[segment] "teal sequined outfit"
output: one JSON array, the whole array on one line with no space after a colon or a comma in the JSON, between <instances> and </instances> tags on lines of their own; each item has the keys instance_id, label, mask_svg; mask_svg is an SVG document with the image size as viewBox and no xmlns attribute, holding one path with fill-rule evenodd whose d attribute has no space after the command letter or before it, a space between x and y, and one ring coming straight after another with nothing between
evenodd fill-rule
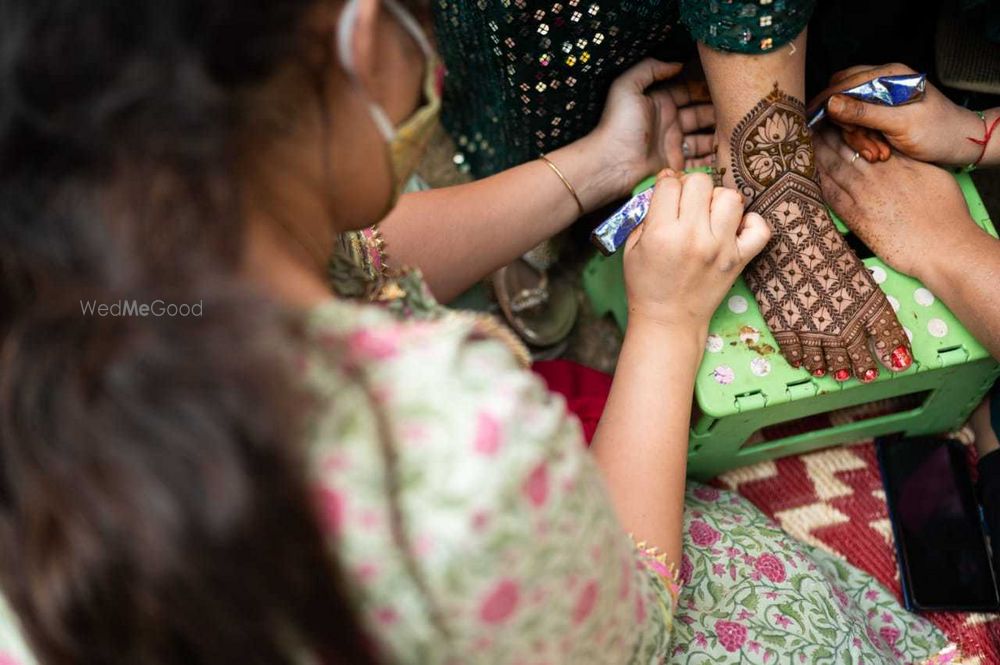
<instances>
[{"instance_id":1,"label":"teal sequined outfit","mask_svg":"<svg viewBox=\"0 0 1000 665\"><path fill-rule=\"evenodd\" d=\"M676 26L682 20L695 38L716 49L749 53L767 52L792 40L807 23L816 0L671 0L438 0L434 7L437 36L446 68L443 121L458 146L457 165L480 178L525 162L585 135L597 124L611 82L628 67L644 57L658 54L672 42Z\"/></svg>"}]
</instances>

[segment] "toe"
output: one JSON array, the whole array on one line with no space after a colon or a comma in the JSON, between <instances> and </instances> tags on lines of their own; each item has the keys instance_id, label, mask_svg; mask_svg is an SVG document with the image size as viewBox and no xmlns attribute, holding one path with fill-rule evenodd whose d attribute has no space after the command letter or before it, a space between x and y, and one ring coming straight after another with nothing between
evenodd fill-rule
<instances>
[{"instance_id":1,"label":"toe","mask_svg":"<svg viewBox=\"0 0 1000 665\"><path fill-rule=\"evenodd\" d=\"M871 319L868 328L872 346L880 361L885 367L895 372L905 371L912 365L912 355L907 335L894 314L887 304L883 311Z\"/></svg>"},{"instance_id":2,"label":"toe","mask_svg":"<svg viewBox=\"0 0 1000 665\"><path fill-rule=\"evenodd\" d=\"M792 367L797 368L802 367L803 355L802 347L796 334L789 332L776 333L775 338L782 354L786 360Z\"/></svg>"},{"instance_id":3,"label":"toe","mask_svg":"<svg viewBox=\"0 0 1000 665\"><path fill-rule=\"evenodd\" d=\"M825 355L827 368L831 375L839 382L847 381L851 376L851 364L847 350L843 345L832 345L825 347Z\"/></svg>"},{"instance_id":4,"label":"toe","mask_svg":"<svg viewBox=\"0 0 1000 665\"><path fill-rule=\"evenodd\" d=\"M855 342L847 347L848 354L853 372L858 379L864 383L869 383L875 380L880 375L875 361L870 352L863 336L859 336Z\"/></svg>"},{"instance_id":5,"label":"toe","mask_svg":"<svg viewBox=\"0 0 1000 665\"><path fill-rule=\"evenodd\" d=\"M803 345L803 365L813 376L820 377L825 376L827 372L827 364L823 347L818 344Z\"/></svg>"}]
</instances>

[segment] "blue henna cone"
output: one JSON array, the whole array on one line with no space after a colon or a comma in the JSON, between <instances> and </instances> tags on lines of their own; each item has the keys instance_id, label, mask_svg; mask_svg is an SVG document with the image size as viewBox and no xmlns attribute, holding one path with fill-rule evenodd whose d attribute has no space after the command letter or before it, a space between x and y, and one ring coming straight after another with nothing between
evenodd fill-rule
<instances>
[{"instance_id":1,"label":"blue henna cone","mask_svg":"<svg viewBox=\"0 0 1000 665\"><path fill-rule=\"evenodd\" d=\"M923 98L926 88L926 74L908 74L879 77L849 89L834 93L846 95L867 103L873 103L889 106L899 106L918 101ZM826 102L824 102L808 121L807 126L811 129L826 116Z\"/></svg>"},{"instance_id":2,"label":"blue henna cone","mask_svg":"<svg viewBox=\"0 0 1000 665\"><path fill-rule=\"evenodd\" d=\"M594 229L591 235L591 242L606 256L610 256L623 246L631 232L642 222L647 213L654 188L648 188L633 197L624 205L607 219Z\"/></svg>"}]
</instances>

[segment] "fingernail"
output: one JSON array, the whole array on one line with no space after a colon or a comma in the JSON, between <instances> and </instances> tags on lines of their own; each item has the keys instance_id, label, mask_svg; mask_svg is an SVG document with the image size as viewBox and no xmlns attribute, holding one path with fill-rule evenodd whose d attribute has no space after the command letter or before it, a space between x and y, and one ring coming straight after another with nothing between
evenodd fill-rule
<instances>
[{"instance_id":1,"label":"fingernail","mask_svg":"<svg viewBox=\"0 0 1000 665\"><path fill-rule=\"evenodd\" d=\"M818 377L822 377L826 374L825 370L821 369L817 369L812 372L813 376Z\"/></svg>"},{"instance_id":2,"label":"fingernail","mask_svg":"<svg viewBox=\"0 0 1000 665\"><path fill-rule=\"evenodd\" d=\"M872 161L872 153L868 150L865 150L861 151L862 156L864 157L866 161Z\"/></svg>"},{"instance_id":3,"label":"fingernail","mask_svg":"<svg viewBox=\"0 0 1000 665\"><path fill-rule=\"evenodd\" d=\"M900 346L892 351L890 361L892 369L896 371L902 371L910 367L912 363L912 357L905 346Z\"/></svg>"},{"instance_id":4,"label":"fingernail","mask_svg":"<svg viewBox=\"0 0 1000 665\"><path fill-rule=\"evenodd\" d=\"M839 369L834 375L835 380L839 382L847 381L850 377L850 372L846 369Z\"/></svg>"},{"instance_id":5,"label":"fingernail","mask_svg":"<svg viewBox=\"0 0 1000 665\"><path fill-rule=\"evenodd\" d=\"M869 383L873 381L878 378L879 372L877 368L873 368L866 370L861 380L861 381L865 383Z\"/></svg>"},{"instance_id":6,"label":"fingernail","mask_svg":"<svg viewBox=\"0 0 1000 665\"><path fill-rule=\"evenodd\" d=\"M835 95L830 97L827 103L828 111L834 112L838 112L842 110L844 105L843 100L839 96Z\"/></svg>"},{"instance_id":7,"label":"fingernail","mask_svg":"<svg viewBox=\"0 0 1000 665\"><path fill-rule=\"evenodd\" d=\"M791 361L790 364L792 367L797 369L801 367L801 361L795 360L797 361Z\"/></svg>"}]
</instances>

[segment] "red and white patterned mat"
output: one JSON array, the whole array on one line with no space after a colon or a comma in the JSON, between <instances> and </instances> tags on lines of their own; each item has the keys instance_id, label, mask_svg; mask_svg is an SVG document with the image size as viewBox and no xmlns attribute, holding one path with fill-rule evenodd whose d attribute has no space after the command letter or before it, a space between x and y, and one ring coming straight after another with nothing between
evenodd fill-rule
<instances>
[{"instance_id":1,"label":"red and white patterned mat","mask_svg":"<svg viewBox=\"0 0 1000 665\"><path fill-rule=\"evenodd\" d=\"M900 585L890 524L873 441L765 462L727 472L716 479L718 486L738 491L795 537L841 557L857 567L868 572L900 598ZM933 613L927 615L959 648L964 658L962 662L977 665L1000 664L1000 614ZM958 436L967 440L971 435L966 431Z\"/></svg>"}]
</instances>

